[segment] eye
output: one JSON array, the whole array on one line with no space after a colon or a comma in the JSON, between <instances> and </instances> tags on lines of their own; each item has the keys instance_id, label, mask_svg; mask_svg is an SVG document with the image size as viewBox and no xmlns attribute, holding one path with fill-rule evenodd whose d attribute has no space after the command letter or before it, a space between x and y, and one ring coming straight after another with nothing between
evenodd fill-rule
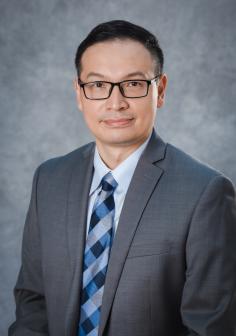
<instances>
[{"instance_id":1,"label":"eye","mask_svg":"<svg viewBox=\"0 0 236 336\"><path fill-rule=\"evenodd\" d=\"M107 86L106 85L106 83L102 82L95 82L94 85L95 87L100 88Z\"/></svg>"},{"instance_id":2,"label":"eye","mask_svg":"<svg viewBox=\"0 0 236 336\"><path fill-rule=\"evenodd\" d=\"M95 81L97 82L92 82L87 84L87 87L94 88L102 88L106 87L106 83L101 81Z\"/></svg>"},{"instance_id":3,"label":"eye","mask_svg":"<svg viewBox=\"0 0 236 336\"><path fill-rule=\"evenodd\" d=\"M142 82L138 81L129 81L128 83L127 81L127 86L130 87L137 87L142 86Z\"/></svg>"}]
</instances>

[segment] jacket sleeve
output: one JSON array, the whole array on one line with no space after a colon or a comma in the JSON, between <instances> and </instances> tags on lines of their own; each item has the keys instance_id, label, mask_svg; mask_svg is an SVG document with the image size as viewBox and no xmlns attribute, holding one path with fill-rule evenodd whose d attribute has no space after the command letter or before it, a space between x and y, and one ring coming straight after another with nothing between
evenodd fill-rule
<instances>
[{"instance_id":1,"label":"jacket sleeve","mask_svg":"<svg viewBox=\"0 0 236 336\"><path fill-rule=\"evenodd\" d=\"M32 190L30 203L26 219L24 230L22 248L22 264L14 291L16 306L16 321L10 326L8 336L49 336L48 330L46 304L44 294L43 278L41 265L40 236L37 217L37 184L39 172L39 167L34 174Z\"/></svg>"},{"instance_id":2,"label":"jacket sleeve","mask_svg":"<svg viewBox=\"0 0 236 336\"><path fill-rule=\"evenodd\" d=\"M235 191L231 182L225 177L221 175L216 175L209 183L202 194L194 211L190 224L186 246L186 280L183 292L181 308L182 319L184 324L189 331L186 336L236 336L236 206Z\"/></svg>"}]
</instances>

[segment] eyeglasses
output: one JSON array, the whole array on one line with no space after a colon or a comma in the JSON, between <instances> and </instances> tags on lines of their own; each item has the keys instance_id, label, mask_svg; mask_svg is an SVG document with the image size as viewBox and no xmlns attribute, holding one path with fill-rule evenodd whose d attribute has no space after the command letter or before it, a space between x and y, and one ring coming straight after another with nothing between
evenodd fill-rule
<instances>
[{"instance_id":1,"label":"eyeglasses","mask_svg":"<svg viewBox=\"0 0 236 336\"><path fill-rule=\"evenodd\" d=\"M160 74L159 74L152 79L148 80L133 79L131 80L126 80L119 82L97 81L89 82L85 83L78 79L78 84L83 88L84 94L87 99L94 100L100 100L109 98L113 90L114 86L118 86L121 93L124 97L129 98L139 98L144 97L148 95L149 87L152 83L156 82Z\"/></svg>"}]
</instances>

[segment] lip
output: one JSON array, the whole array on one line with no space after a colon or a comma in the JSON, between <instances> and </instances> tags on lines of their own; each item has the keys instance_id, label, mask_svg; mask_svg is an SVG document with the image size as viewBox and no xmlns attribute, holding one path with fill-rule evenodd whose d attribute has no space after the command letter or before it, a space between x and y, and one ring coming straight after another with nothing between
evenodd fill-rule
<instances>
[{"instance_id":1,"label":"lip","mask_svg":"<svg viewBox=\"0 0 236 336\"><path fill-rule=\"evenodd\" d=\"M103 120L103 122L106 126L111 127L125 127L129 126L133 123L134 119L135 118L120 118L118 119L109 119Z\"/></svg>"}]
</instances>

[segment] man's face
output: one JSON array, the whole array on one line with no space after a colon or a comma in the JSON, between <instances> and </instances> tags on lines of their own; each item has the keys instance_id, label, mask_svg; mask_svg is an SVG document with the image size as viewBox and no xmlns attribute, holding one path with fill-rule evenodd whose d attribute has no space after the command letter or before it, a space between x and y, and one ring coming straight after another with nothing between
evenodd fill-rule
<instances>
[{"instance_id":1,"label":"man's face","mask_svg":"<svg viewBox=\"0 0 236 336\"><path fill-rule=\"evenodd\" d=\"M76 82L75 86L77 95L78 106L81 111L90 130L95 137L98 146L137 146L145 141L151 132L154 124L156 113L156 108L162 106L164 99L164 95L166 84L166 76L164 75L156 82L152 83L149 87L149 91L147 96L140 98L124 98L116 85L114 88L110 97L103 100L90 100L85 97L83 90ZM150 80L156 76L155 69L155 64L151 55L147 49L140 43L132 40L127 39L125 40L116 40L97 43L88 48L84 53L81 60L82 68L80 78L82 82L101 81L119 82L124 80L141 79L146 79Z\"/></svg>"}]
</instances>

